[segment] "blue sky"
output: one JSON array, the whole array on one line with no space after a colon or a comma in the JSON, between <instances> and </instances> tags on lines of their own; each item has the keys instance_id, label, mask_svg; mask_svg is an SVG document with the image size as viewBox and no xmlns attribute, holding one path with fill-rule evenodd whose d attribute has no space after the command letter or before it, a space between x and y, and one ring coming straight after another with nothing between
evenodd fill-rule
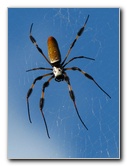
<instances>
[{"instance_id":1,"label":"blue sky","mask_svg":"<svg viewBox=\"0 0 127 166\"><path fill-rule=\"evenodd\" d=\"M30 9L25 8L19 9L10 8L8 11L8 158L92 158L119 158L119 9L105 8L67 9L52 8L46 9ZM75 94L77 106L80 114L84 122L88 128L88 132L83 126L78 118L72 102L69 96L67 86L65 82L57 82L52 80L49 87L46 89L44 111L51 139L48 139L42 117L39 108L39 102L41 94L42 85L48 78L37 82L29 101L31 114L32 124L29 123L26 104L26 94L32 83L35 78L48 72L45 71L35 71L26 73L26 70L35 67L49 67L49 65L36 49L29 39L29 31L31 23L34 23L32 33L45 54L47 57L47 40L49 36L54 36L58 42L62 58L64 58L68 50L71 43L74 39L78 31L84 23L88 13L90 16L86 28L83 34L78 40L70 54L68 59L73 57L82 55L95 58L95 61L83 59L76 60L70 63L67 67L77 66L91 75L106 92L110 94L111 100L91 81L78 72L74 71L68 71L67 73L70 78L71 84Z\"/></svg>"}]
</instances>

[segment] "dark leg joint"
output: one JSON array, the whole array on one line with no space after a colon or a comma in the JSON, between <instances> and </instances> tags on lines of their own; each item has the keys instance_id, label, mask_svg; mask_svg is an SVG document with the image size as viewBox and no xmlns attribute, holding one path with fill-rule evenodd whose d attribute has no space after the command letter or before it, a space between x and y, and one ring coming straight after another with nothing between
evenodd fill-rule
<instances>
[{"instance_id":1,"label":"dark leg joint","mask_svg":"<svg viewBox=\"0 0 127 166\"><path fill-rule=\"evenodd\" d=\"M43 54L42 50L37 46L38 51L42 54Z\"/></svg>"},{"instance_id":2,"label":"dark leg joint","mask_svg":"<svg viewBox=\"0 0 127 166\"><path fill-rule=\"evenodd\" d=\"M75 39L72 44L70 48L71 49L72 49L77 39Z\"/></svg>"},{"instance_id":3,"label":"dark leg joint","mask_svg":"<svg viewBox=\"0 0 127 166\"><path fill-rule=\"evenodd\" d=\"M33 37L33 36L30 35L30 41L31 39L32 43L36 43L36 41Z\"/></svg>"},{"instance_id":4,"label":"dark leg joint","mask_svg":"<svg viewBox=\"0 0 127 166\"><path fill-rule=\"evenodd\" d=\"M82 27L77 34L79 36L81 36L84 30L84 27Z\"/></svg>"},{"instance_id":5,"label":"dark leg joint","mask_svg":"<svg viewBox=\"0 0 127 166\"><path fill-rule=\"evenodd\" d=\"M49 86L49 82L48 81L44 83L43 88L48 87Z\"/></svg>"},{"instance_id":6,"label":"dark leg joint","mask_svg":"<svg viewBox=\"0 0 127 166\"><path fill-rule=\"evenodd\" d=\"M76 67L72 67L72 70L77 70L77 68Z\"/></svg>"},{"instance_id":7,"label":"dark leg joint","mask_svg":"<svg viewBox=\"0 0 127 166\"><path fill-rule=\"evenodd\" d=\"M32 88L30 88L27 94L27 99L28 99L32 92Z\"/></svg>"},{"instance_id":8,"label":"dark leg joint","mask_svg":"<svg viewBox=\"0 0 127 166\"><path fill-rule=\"evenodd\" d=\"M81 73L81 69L77 67L72 67L71 69L75 71L76 70L80 71Z\"/></svg>"},{"instance_id":9,"label":"dark leg joint","mask_svg":"<svg viewBox=\"0 0 127 166\"><path fill-rule=\"evenodd\" d=\"M90 79L93 80L94 80L93 77L86 73L85 72L85 76Z\"/></svg>"},{"instance_id":10,"label":"dark leg joint","mask_svg":"<svg viewBox=\"0 0 127 166\"><path fill-rule=\"evenodd\" d=\"M43 77L44 76L40 76L38 77L34 80L33 84L35 84L37 80L41 80Z\"/></svg>"},{"instance_id":11,"label":"dark leg joint","mask_svg":"<svg viewBox=\"0 0 127 166\"><path fill-rule=\"evenodd\" d=\"M69 79L67 76L64 78L67 83L68 83Z\"/></svg>"},{"instance_id":12,"label":"dark leg joint","mask_svg":"<svg viewBox=\"0 0 127 166\"><path fill-rule=\"evenodd\" d=\"M74 101L75 101L75 96L73 91L71 90L69 91L71 99Z\"/></svg>"},{"instance_id":13,"label":"dark leg joint","mask_svg":"<svg viewBox=\"0 0 127 166\"><path fill-rule=\"evenodd\" d=\"M68 76L67 76L64 78L68 85L70 85L70 81ZM70 91L69 90L69 92L70 92Z\"/></svg>"},{"instance_id":14,"label":"dark leg joint","mask_svg":"<svg viewBox=\"0 0 127 166\"><path fill-rule=\"evenodd\" d=\"M40 108L41 112L44 105L44 98L40 98Z\"/></svg>"}]
</instances>

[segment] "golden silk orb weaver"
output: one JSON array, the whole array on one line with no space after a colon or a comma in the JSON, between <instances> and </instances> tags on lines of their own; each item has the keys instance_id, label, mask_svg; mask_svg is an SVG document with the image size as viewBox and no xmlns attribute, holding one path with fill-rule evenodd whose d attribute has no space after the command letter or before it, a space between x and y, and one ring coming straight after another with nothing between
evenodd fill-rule
<instances>
[{"instance_id":1,"label":"golden silk orb weaver","mask_svg":"<svg viewBox=\"0 0 127 166\"><path fill-rule=\"evenodd\" d=\"M45 125L48 138L50 138L50 137L47 124L46 121L43 110L44 102L44 98L45 88L47 88L48 87L50 82L53 78L58 82L64 81L67 83L69 91L70 97L71 98L75 108L77 114L79 119L85 128L88 130L87 126L86 126L81 117L78 111L75 99L75 96L71 86L70 80L66 72L68 70L78 71L84 75L86 77L94 82L100 90L104 92L109 98L111 98L109 94L104 90L103 90L93 77L84 71L77 67L65 68L70 62L76 59L83 58L91 60L95 60L95 59L84 56L78 56L74 57L67 61L69 55L76 42L78 39L82 34L85 28L89 18L89 15L88 15L84 24L83 27L81 27L72 43L71 44L67 53L63 61L61 63L61 56L58 44L55 38L51 36L49 37L47 42L48 48L48 53L49 59L46 57L42 50L38 45L35 39L32 35L32 31L33 23L31 24L30 31L30 39L32 42L36 47L40 54L42 55L52 68L46 68L42 67L34 68L27 70L27 72L35 70L48 70L52 72L40 76L34 79L34 80L29 90L28 91L26 99L27 99L27 103L28 115L30 123L32 123L30 115L29 100L28 100L32 92L36 82L43 79L45 77L50 76L50 78L43 84L41 96L40 101L40 109L44 122Z\"/></svg>"}]
</instances>

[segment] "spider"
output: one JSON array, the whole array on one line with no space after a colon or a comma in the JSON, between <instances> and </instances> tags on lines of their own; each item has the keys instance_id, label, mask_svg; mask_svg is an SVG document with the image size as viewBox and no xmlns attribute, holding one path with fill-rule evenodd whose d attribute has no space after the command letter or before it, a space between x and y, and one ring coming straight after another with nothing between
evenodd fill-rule
<instances>
[{"instance_id":1,"label":"spider","mask_svg":"<svg viewBox=\"0 0 127 166\"><path fill-rule=\"evenodd\" d=\"M48 53L49 59L46 57L42 50L38 45L35 39L32 35L32 31L33 23L31 24L30 31L30 39L32 42L36 47L40 54L42 55L52 68L47 68L41 67L37 68L33 68L26 71L27 72L35 70L48 70L52 72L40 76L34 79L34 80L29 90L28 91L26 98L27 102L28 115L30 123L32 123L30 115L29 100L28 100L32 92L36 82L44 78L45 77L50 76L50 78L43 84L41 97L40 100L40 109L44 122L48 138L50 138L50 137L47 124L46 121L43 110L44 104L44 98L45 88L47 88L48 87L50 82L53 78L58 82L64 81L67 83L69 91L70 97L71 98L75 108L77 114L79 119L84 127L88 130L87 126L86 126L81 117L78 111L77 104L76 106L75 96L71 86L70 80L66 72L68 70L78 71L84 75L86 77L91 80L97 85L99 89L105 93L109 98L111 98L109 94L101 88L99 84L97 83L93 77L84 71L77 67L65 68L65 66L69 64L72 61L76 59L83 58L85 58L91 60L95 60L95 59L84 56L77 56L72 58L66 62L67 59L71 51L79 37L81 36L85 28L89 18L89 15L88 15L84 24L83 27L81 27L72 43L71 44L67 53L63 61L61 63L61 56L57 41L56 40L55 38L51 36L49 37L47 42L48 48Z\"/></svg>"}]
</instances>

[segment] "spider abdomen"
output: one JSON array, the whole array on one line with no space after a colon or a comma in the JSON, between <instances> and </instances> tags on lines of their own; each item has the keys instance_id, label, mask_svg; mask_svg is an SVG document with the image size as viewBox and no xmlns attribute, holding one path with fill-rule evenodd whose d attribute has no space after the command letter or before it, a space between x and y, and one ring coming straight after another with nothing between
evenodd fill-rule
<instances>
[{"instance_id":1,"label":"spider abdomen","mask_svg":"<svg viewBox=\"0 0 127 166\"><path fill-rule=\"evenodd\" d=\"M50 36L48 39L47 43L48 47L48 53L49 59L51 64L56 64L54 63L59 64L60 64L61 60L61 56L57 41L56 40L54 37Z\"/></svg>"}]
</instances>

